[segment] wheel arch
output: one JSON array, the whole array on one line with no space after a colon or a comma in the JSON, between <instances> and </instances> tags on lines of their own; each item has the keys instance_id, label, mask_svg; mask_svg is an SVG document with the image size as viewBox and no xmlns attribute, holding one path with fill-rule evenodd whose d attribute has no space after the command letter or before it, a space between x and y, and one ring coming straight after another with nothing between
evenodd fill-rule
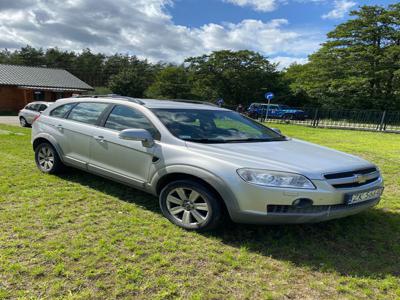
<instances>
[{"instance_id":1,"label":"wheel arch","mask_svg":"<svg viewBox=\"0 0 400 300\"><path fill-rule=\"evenodd\" d=\"M57 142L53 137L47 134L40 134L34 138L32 142L32 147L34 151L38 145L44 142L50 143L55 149L56 150L58 155L62 162L63 160L62 152Z\"/></svg>"},{"instance_id":2,"label":"wheel arch","mask_svg":"<svg viewBox=\"0 0 400 300\"><path fill-rule=\"evenodd\" d=\"M174 181L179 180L186 180L190 179L196 182L203 184L216 194L227 212L231 215L238 210L238 204L233 194L221 178L205 170L194 167L188 166L176 166L172 167L168 167L161 172L154 176L151 185L153 194L159 195L162 189L168 184Z\"/></svg>"}]
</instances>

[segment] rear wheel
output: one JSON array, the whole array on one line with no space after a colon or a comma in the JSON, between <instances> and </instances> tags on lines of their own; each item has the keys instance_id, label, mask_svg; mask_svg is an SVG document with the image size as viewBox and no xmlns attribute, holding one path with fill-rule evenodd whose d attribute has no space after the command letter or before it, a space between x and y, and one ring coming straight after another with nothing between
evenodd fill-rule
<instances>
[{"instance_id":1,"label":"rear wheel","mask_svg":"<svg viewBox=\"0 0 400 300\"><path fill-rule=\"evenodd\" d=\"M164 187L160 194L159 199L160 207L163 215L173 223L183 228L190 230L204 231L214 229L220 224L222 217L222 210L219 198L205 185L192 180L180 180L170 183Z\"/></svg>"},{"instance_id":2,"label":"rear wheel","mask_svg":"<svg viewBox=\"0 0 400 300\"><path fill-rule=\"evenodd\" d=\"M50 143L45 142L40 144L35 148L35 161L37 166L42 172L50 174L54 174L58 173L62 170L63 166L63 164L60 159L57 152L54 148Z\"/></svg>"},{"instance_id":3,"label":"rear wheel","mask_svg":"<svg viewBox=\"0 0 400 300\"><path fill-rule=\"evenodd\" d=\"M29 125L25 118L24 117L20 117L19 122L20 120L20 125L23 127L28 127Z\"/></svg>"}]
</instances>

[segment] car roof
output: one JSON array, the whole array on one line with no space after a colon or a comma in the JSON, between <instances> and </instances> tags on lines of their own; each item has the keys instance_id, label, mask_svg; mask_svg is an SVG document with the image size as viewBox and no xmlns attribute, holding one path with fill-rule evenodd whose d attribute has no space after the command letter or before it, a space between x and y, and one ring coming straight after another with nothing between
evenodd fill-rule
<instances>
[{"instance_id":1,"label":"car roof","mask_svg":"<svg viewBox=\"0 0 400 300\"><path fill-rule=\"evenodd\" d=\"M34 101L29 103L26 105L37 104L51 104L55 102L38 101Z\"/></svg>"},{"instance_id":2,"label":"car roof","mask_svg":"<svg viewBox=\"0 0 400 300\"><path fill-rule=\"evenodd\" d=\"M186 100L182 99L172 100L146 99L117 96L81 96L79 97L74 97L57 100L57 102L61 102L65 103L72 102L78 102L82 101L86 102L93 101L105 101L110 103L123 104L133 103L138 104L150 109L192 109L215 110L227 110L229 109L222 108L210 103L193 100Z\"/></svg>"}]
</instances>

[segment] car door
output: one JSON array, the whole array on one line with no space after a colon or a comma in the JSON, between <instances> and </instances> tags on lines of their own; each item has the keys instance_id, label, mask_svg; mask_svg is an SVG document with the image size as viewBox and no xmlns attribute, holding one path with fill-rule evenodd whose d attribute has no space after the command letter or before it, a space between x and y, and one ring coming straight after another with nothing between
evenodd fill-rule
<instances>
[{"instance_id":1,"label":"car door","mask_svg":"<svg viewBox=\"0 0 400 300\"><path fill-rule=\"evenodd\" d=\"M94 129L90 147L90 161L88 168L90 171L128 183L143 188L143 184L148 181L148 177L149 169L152 163L154 147L150 148L144 147L140 141L124 140L119 138L119 132L125 129L145 129L149 131L155 139L159 139L159 134L151 122L147 119L143 113L131 107L120 105L115 105L107 117L103 121L103 128L99 127Z\"/></svg>"},{"instance_id":2,"label":"car door","mask_svg":"<svg viewBox=\"0 0 400 300\"><path fill-rule=\"evenodd\" d=\"M60 118L55 121L54 125L58 133L56 138L63 153L63 158L67 163L86 170L89 160L89 152L90 142L93 135L93 130L98 123L103 112L109 107L109 103L87 102L83 102L74 105L73 107L64 118Z\"/></svg>"}]
</instances>

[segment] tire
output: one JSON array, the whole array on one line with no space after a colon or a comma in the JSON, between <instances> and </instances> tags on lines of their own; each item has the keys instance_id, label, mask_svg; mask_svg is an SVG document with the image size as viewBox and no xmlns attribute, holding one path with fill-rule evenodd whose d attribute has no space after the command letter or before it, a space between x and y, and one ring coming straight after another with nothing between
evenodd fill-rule
<instances>
[{"instance_id":1,"label":"tire","mask_svg":"<svg viewBox=\"0 0 400 300\"><path fill-rule=\"evenodd\" d=\"M217 195L205 185L192 180L179 180L167 184L162 190L159 196L159 205L164 216L174 224L187 230L198 231L208 231L214 229L219 226L222 221L222 206L220 200Z\"/></svg>"},{"instance_id":2,"label":"tire","mask_svg":"<svg viewBox=\"0 0 400 300\"><path fill-rule=\"evenodd\" d=\"M44 173L51 174L56 174L62 171L64 166L56 150L49 142L44 142L40 144L35 148L35 160L36 164L40 171Z\"/></svg>"},{"instance_id":3,"label":"tire","mask_svg":"<svg viewBox=\"0 0 400 300\"><path fill-rule=\"evenodd\" d=\"M24 117L20 117L20 119L19 119L21 127L29 127L29 125L25 118Z\"/></svg>"},{"instance_id":4,"label":"tire","mask_svg":"<svg viewBox=\"0 0 400 300\"><path fill-rule=\"evenodd\" d=\"M292 114L284 114L282 118L287 121L293 120L294 119L294 115Z\"/></svg>"}]
</instances>

